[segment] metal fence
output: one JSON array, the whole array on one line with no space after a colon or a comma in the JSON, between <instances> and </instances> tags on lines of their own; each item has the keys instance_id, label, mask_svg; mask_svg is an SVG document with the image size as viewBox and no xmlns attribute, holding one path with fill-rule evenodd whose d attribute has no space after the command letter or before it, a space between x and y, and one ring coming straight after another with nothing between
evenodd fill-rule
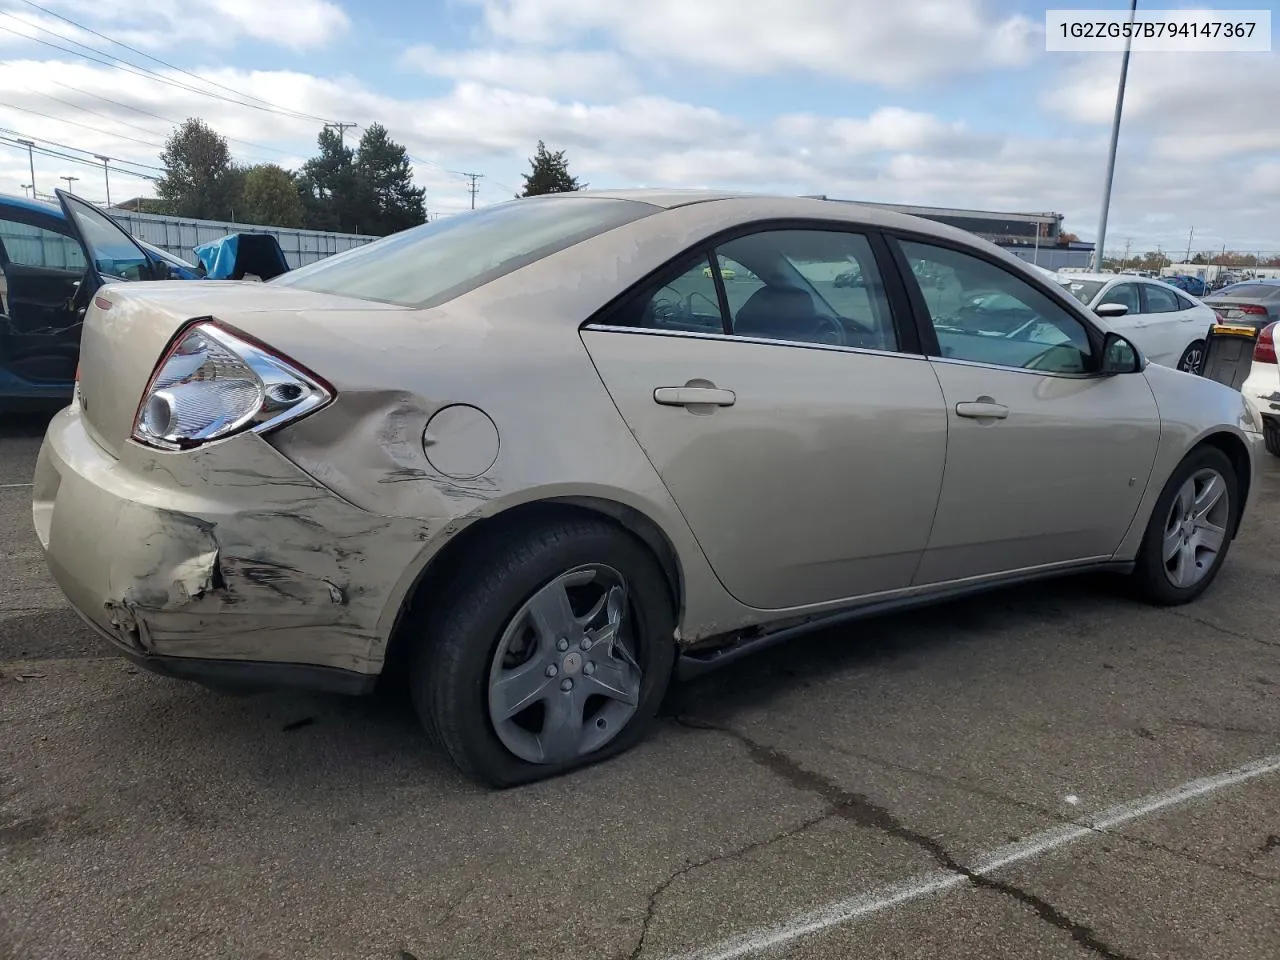
<instances>
[{"instance_id":1,"label":"metal fence","mask_svg":"<svg viewBox=\"0 0 1280 960\"><path fill-rule=\"evenodd\" d=\"M109 207L109 214L137 237L187 261L194 262L193 248L233 233L257 233L275 235L291 268L295 268L375 240L375 236L317 231L165 216L135 212Z\"/></svg>"}]
</instances>

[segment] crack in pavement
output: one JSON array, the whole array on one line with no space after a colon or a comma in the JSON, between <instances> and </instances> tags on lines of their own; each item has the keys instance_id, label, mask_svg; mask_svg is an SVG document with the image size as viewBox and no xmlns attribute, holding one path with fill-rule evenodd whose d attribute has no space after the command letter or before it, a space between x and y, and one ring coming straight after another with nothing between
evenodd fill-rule
<instances>
[{"instance_id":1,"label":"crack in pavement","mask_svg":"<svg viewBox=\"0 0 1280 960\"><path fill-rule=\"evenodd\" d=\"M1121 831L1109 832L1107 834L1137 846L1160 852L1199 867L1213 869L1244 879L1270 884L1280 884L1280 878L1266 876L1237 866L1204 859L1191 854L1146 838L1135 836Z\"/></svg>"},{"instance_id":2,"label":"crack in pavement","mask_svg":"<svg viewBox=\"0 0 1280 960\"><path fill-rule=\"evenodd\" d=\"M965 878L976 887L1003 894L1028 907L1043 921L1068 934L1074 942L1107 960L1137 960L1131 956L1105 943L1091 927L1071 919L1047 901L1015 885L977 872L958 861L941 842L909 827L888 809L874 802L864 795L848 791L822 774L809 770L782 751L761 744L731 727L692 716L680 716L675 719L681 726L718 732L739 742L747 750L749 758L799 790L817 795L829 804L830 812L827 816L837 816L857 825L875 829L925 851L942 868ZM631 959L636 960L640 953L638 946Z\"/></svg>"},{"instance_id":3,"label":"crack in pavement","mask_svg":"<svg viewBox=\"0 0 1280 960\"><path fill-rule=\"evenodd\" d=\"M689 863L671 873L650 892L645 916L638 941L629 955L629 960L638 960L643 951L652 922L656 914L657 903L668 888L679 878L695 870L712 864L736 859L785 839L795 836L831 818L832 811L828 810L795 826L763 840L755 841L730 851Z\"/></svg>"},{"instance_id":4,"label":"crack in pavement","mask_svg":"<svg viewBox=\"0 0 1280 960\"><path fill-rule=\"evenodd\" d=\"M1221 626L1199 617L1189 614L1166 609L1167 614L1196 624L1226 636L1248 640L1269 647L1280 648L1280 643L1273 641L1263 640L1245 633Z\"/></svg>"}]
</instances>

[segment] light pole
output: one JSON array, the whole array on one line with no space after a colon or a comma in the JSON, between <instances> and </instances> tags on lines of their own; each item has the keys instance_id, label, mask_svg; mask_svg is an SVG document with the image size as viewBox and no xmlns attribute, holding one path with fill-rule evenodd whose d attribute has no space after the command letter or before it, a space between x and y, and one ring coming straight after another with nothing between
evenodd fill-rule
<instances>
[{"instance_id":1,"label":"light pole","mask_svg":"<svg viewBox=\"0 0 1280 960\"><path fill-rule=\"evenodd\" d=\"M1098 231L1094 254L1094 266L1096 271L1102 271L1103 265L1105 239L1113 181L1118 140L1131 47L1131 27L1130 33L1126 36L1111 132L1106 177ZM1137 0L1131 0L1128 23L1132 24L1136 12Z\"/></svg>"},{"instance_id":2,"label":"light pole","mask_svg":"<svg viewBox=\"0 0 1280 960\"><path fill-rule=\"evenodd\" d=\"M36 199L36 180L34 174L34 170L33 153L34 143L29 140L18 139L16 142L27 147L29 159L29 167L31 178L32 198Z\"/></svg>"},{"instance_id":3,"label":"light pole","mask_svg":"<svg viewBox=\"0 0 1280 960\"><path fill-rule=\"evenodd\" d=\"M67 188L69 193L73 192L72 183L80 178L77 176L63 176L59 178L67 182Z\"/></svg>"},{"instance_id":4,"label":"light pole","mask_svg":"<svg viewBox=\"0 0 1280 960\"><path fill-rule=\"evenodd\" d=\"M28 190L33 190L33 185L29 184L24 184L20 186L24 191L24 197ZM34 200L34 191L32 197Z\"/></svg>"},{"instance_id":5,"label":"light pole","mask_svg":"<svg viewBox=\"0 0 1280 960\"><path fill-rule=\"evenodd\" d=\"M106 192L106 204L109 208L111 204L109 181L109 172L108 163L111 158L101 155L94 156L102 162L104 171L104 177Z\"/></svg>"}]
</instances>

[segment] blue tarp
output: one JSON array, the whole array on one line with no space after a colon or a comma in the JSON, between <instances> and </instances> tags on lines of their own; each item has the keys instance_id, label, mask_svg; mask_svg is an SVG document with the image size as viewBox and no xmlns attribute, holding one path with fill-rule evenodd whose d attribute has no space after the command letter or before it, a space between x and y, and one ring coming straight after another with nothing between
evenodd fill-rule
<instances>
[{"instance_id":1,"label":"blue tarp","mask_svg":"<svg viewBox=\"0 0 1280 960\"><path fill-rule=\"evenodd\" d=\"M195 253L204 267L208 279L229 279L236 270L239 244L239 234L232 234L194 248Z\"/></svg>"}]
</instances>

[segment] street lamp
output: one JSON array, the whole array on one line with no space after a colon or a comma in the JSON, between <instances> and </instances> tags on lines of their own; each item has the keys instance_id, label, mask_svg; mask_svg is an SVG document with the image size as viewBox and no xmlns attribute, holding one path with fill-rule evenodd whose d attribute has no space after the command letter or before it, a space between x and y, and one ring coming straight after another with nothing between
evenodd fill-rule
<instances>
[{"instance_id":1,"label":"street lamp","mask_svg":"<svg viewBox=\"0 0 1280 960\"><path fill-rule=\"evenodd\" d=\"M24 197L28 190L33 190L33 185L29 184L24 184L20 186L24 191ZM34 199L34 190L31 197Z\"/></svg>"},{"instance_id":2,"label":"street lamp","mask_svg":"<svg viewBox=\"0 0 1280 960\"><path fill-rule=\"evenodd\" d=\"M1113 181L1119 131L1131 48L1132 29L1131 26L1126 36L1111 132L1106 177L1098 231L1094 254L1094 269L1100 272L1103 268L1103 258L1108 217ZM1136 12L1137 0L1130 0L1129 25L1133 22Z\"/></svg>"},{"instance_id":3,"label":"street lamp","mask_svg":"<svg viewBox=\"0 0 1280 960\"><path fill-rule=\"evenodd\" d=\"M77 176L63 176L59 178L67 182L67 189L69 193L73 192L72 187L72 183L80 178Z\"/></svg>"},{"instance_id":4,"label":"street lamp","mask_svg":"<svg viewBox=\"0 0 1280 960\"><path fill-rule=\"evenodd\" d=\"M96 158L103 162L104 176L106 191L106 204L109 208L111 204L109 181L109 172L108 163L111 158L101 155L95 155Z\"/></svg>"},{"instance_id":5,"label":"street lamp","mask_svg":"<svg viewBox=\"0 0 1280 960\"><path fill-rule=\"evenodd\" d=\"M29 167L31 178L32 197L35 198L36 194L36 182L34 172L33 152L34 144L31 140L17 139L16 142L27 147L29 159Z\"/></svg>"}]
</instances>

